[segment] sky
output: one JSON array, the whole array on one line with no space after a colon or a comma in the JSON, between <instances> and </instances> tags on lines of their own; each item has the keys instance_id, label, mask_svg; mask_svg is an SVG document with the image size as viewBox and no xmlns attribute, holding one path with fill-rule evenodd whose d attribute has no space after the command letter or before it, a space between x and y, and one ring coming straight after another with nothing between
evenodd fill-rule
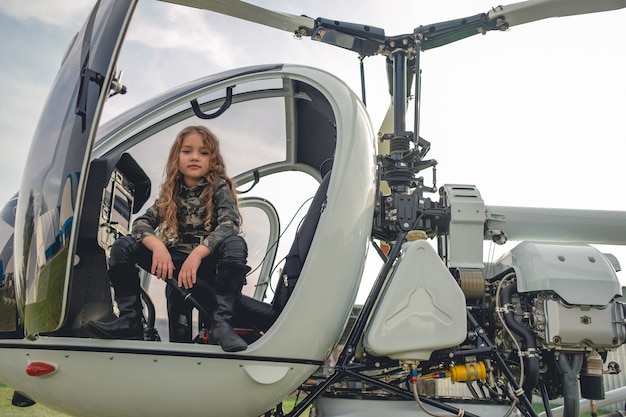
<instances>
[{"instance_id":1,"label":"sky","mask_svg":"<svg viewBox=\"0 0 626 417\"><path fill-rule=\"evenodd\" d=\"M506 32L490 32L422 53L421 136L431 142L430 158L438 159L437 183L476 184L486 205L626 210L626 197L623 192L626 110L626 8L618 11L546 20L514 27ZM360 94L359 61L354 53L306 39L296 40L288 33L208 12L150 0L139 3L118 63L129 93L109 101L105 107L103 122L155 94L190 80L235 67L282 62L315 66L334 73ZM0 206L18 190L35 124L67 46L96 1L0 0L0 145L6 158L0 168ZM384 28L388 36L413 32L414 27L484 13L497 4L487 0L401 0L317 1L255 0L254 4L290 13L365 24ZM375 126L379 126L389 102L382 56L365 59L368 110ZM620 248L613 251L626 266L626 251Z\"/></svg>"}]
</instances>

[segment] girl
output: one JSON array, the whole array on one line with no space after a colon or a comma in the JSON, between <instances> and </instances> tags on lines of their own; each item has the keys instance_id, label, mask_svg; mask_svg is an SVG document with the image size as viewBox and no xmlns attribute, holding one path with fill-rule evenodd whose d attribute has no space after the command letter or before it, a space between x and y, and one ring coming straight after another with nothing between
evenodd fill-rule
<instances>
[{"instance_id":1,"label":"girl","mask_svg":"<svg viewBox=\"0 0 626 417\"><path fill-rule=\"evenodd\" d=\"M157 201L145 213L134 221L131 235L117 239L111 249L108 274L120 312L120 317L111 323L87 322L86 329L93 337L143 340L142 306L140 296L140 287L136 264L162 279L176 278L179 286L191 290L200 279L214 291L211 340L220 344L223 350L230 352L245 350L248 344L234 332L230 322L248 271L246 242L239 234L241 220L233 181L227 176L217 137L205 126L188 126L178 134L170 150L165 171L165 177ZM182 297L167 290L170 341L190 341L191 307L186 306L181 314Z\"/></svg>"}]
</instances>

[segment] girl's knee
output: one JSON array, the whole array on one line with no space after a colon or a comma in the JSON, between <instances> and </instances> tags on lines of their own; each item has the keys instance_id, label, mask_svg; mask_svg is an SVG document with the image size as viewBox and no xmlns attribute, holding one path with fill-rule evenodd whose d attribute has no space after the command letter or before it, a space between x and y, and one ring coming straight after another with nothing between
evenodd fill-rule
<instances>
[{"instance_id":1,"label":"girl's knee","mask_svg":"<svg viewBox=\"0 0 626 417\"><path fill-rule=\"evenodd\" d=\"M133 255L136 250L138 244L135 239L131 236L122 236L116 240L111 247L110 256L110 260L109 262L111 266L126 263L133 262Z\"/></svg>"},{"instance_id":2,"label":"girl's knee","mask_svg":"<svg viewBox=\"0 0 626 417\"><path fill-rule=\"evenodd\" d=\"M247 245L243 237L239 236L231 236L224 239L219 248L219 257L222 262L240 263L246 264L248 254Z\"/></svg>"}]
</instances>

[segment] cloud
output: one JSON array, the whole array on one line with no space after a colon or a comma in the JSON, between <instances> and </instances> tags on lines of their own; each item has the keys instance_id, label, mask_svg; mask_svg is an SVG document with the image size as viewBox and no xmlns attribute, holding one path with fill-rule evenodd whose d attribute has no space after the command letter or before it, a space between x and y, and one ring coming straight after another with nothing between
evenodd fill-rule
<instances>
[{"instance_id":1,"label":"cloud","mask_svg":"<svg viewBox=\"0 0 626 417\"><path fill-rule=\"evenodd\" d=\"M79 25L84 21L85 17L94 5L95 1L75 0L65 0L61 3L47 0L31 0L27 1L17 0L3 0L0 4L0 12L20 21L37 20L46 24L56 26L75 26Z\"/></svg>"},{"instance_id":2,"label":"cloud","mask_svg":"<svg viewBox=\"0 0 626 417\"><path fill-rule=\"evenodd\" d=\"M226 28L229 24L225 17L208 12L186 7L174 7L157 2L153 3L140 4L126 37L127 42L134 43L153 49L157 53L164 49L181 52L186 51L197 55L197 60L212 60L220 63L223 68L233 67L237 56L243 54L244 50L233 39L228 37Z\"/></svg>"}]
</instances>

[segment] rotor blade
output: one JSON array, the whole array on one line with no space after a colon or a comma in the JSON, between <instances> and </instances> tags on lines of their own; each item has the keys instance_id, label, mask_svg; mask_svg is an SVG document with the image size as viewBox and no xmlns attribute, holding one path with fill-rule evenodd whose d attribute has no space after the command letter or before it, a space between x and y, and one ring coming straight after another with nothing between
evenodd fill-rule
<instances>
[{"instance_id":1,"label":"rotor blade","mask_svg":"<svg viewBox=\"0 0 626 417\"><path fill-rule=\"evenodd\" d=\"M488 13L489 20L491 20L503 17L508 27L552 17L560 17L607 11L614 10L626 7L626 0L531 0L503 6L498 6L491 9Z\"/></svg>"},{"instance_id":2,"label":"rotor blade","mask_svg":"<svg viewBox=\"0 0 626 417\"><path fill-rule=\"evenodd\" d=\"M513 26L553 17L562 17L614 10L626 7L626 0L531 0L492 8L489 12L463 18L417 27L414 32L416 37L421 40L421 49L426 50L442 46L479 34L484 34L489 31L496 30L503 31Z\"/></svg>"},{"instance_id":3,"label":"rotor blade","mask_svg":"<svg viewBox=\"0 0 626 417\"><path fill-rule=\"evenodd\" d=\"M504 232L508 239L514 241L532 240L537 241L556 241L576 243L602 244L609 245L626 245L626 212L620 211L572 209L494 206L486 206L486 224L488 232L485 232L484 240L491 240L493 231L497 230Z\"/></svg>"},{"instance_id":4,"label":"rotor blade","mask_svg":"<svg viewBox=\"0 0 626 417\"><path fill-rule=\"evenodd\" d=\"M314 25L314 19L304 16L300 16L274 11L257 6L238 0L160 0L162 1L208 10L253 22L274 28L301 35L311 35Z\"/></svg>"}]
</instances>

